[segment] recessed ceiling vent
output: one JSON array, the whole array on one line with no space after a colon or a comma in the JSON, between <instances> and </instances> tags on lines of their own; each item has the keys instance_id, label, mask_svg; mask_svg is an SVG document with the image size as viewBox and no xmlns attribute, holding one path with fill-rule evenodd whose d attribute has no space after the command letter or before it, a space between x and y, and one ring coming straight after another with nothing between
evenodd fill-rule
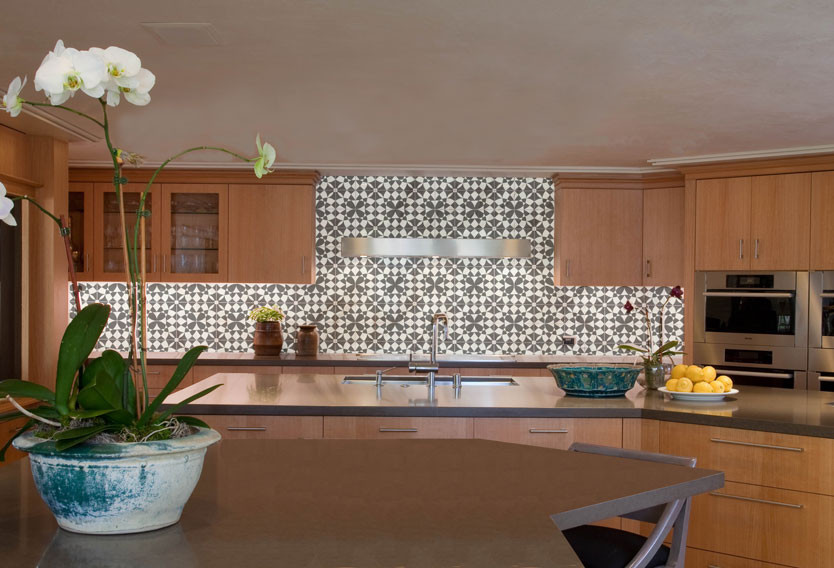
<instances>
[{"instance_id":1,"label":"recessed ceiling vent","mask_svg":"<svg viewBox=\"0 0 834 568\"><path fill-rule=\"evenodd\" d=\"M156 37L161 44L170 46L183 47L200 47L221 45L221 40L218 32L211 23L186 23L162 22L160 23L141 23L143 27Z\"/></svg>"}]
</instances>

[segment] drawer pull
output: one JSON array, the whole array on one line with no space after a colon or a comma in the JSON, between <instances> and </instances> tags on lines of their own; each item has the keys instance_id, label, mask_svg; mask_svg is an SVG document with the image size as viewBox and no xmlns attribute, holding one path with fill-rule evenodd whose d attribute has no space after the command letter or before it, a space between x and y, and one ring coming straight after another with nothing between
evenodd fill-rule
<instances>
[{"instance_id":1,"label":"drawer pull","mask_svg":"<svg viewBox=\"0 0 834 568\"><path fill-rule=\"evenodd\" d=\"M746 442L716 438L711 438L711 442L754 447L769 449L781 450L795 452L804 452L804 448L783 446Z\"/></svg>"},{"instance_id":2,"label":"drawer pull","mask_svg":"<svg viewBox=\"0 0 834 568\"><path fill-rule=\"evenodd\" d=\"M416 432L419 430L416 428L388 428L380 427L378 431L382 433L387 432Z\"/></svg>"},{"instance_id":3,"label":"drawer pull","mask_svg":"<svg viewBox=\"0 0 834 568\"><path fill-rule=\"evenodd\" d=\"M227 427L228 432L229 431L266 431L266 427Z\"/></svg>"},{"instance_id":4,"label":"drawer pull","mask_svg":"<svg viewBox=\"0 0 834 568\"><path fill-rule=\"evenodd\" d=\"M720 568L722 567L713 564L709 564L708 563L707 568Z\"/></svg>"},{"instance_id":5,"label":"drawer pull","mask_svg":"<svg viewBox=\"0 0 834 568\"><path fill-rule=\"evenodd\" d=\"M710 495L745 501L778 506L796 509L803 509L805 505L799 504L795 504L759 499L733 495L716 492L710 492Z\"/></svg>"},{"instance_id":6,"label":"drawer pull","mask_svg":"<svg viewBox=\"0 0 834 568\"><path fill-rule=\"evenodd\" d=\"M146 371L146 374L149 375L160 375L161 373L161 371Z\"/></svg>"},{"instance_id":7,"label":"drawer pull","mask_svg":"<svg viewBox=\"0 0 834 568\"><path fill-rule=\"evenodd\" d=\"M557 433L561 434L568 433L568 429L546 429L530 428L529 431L531 434L544 433Z\"/></svg>"}]
</instances>

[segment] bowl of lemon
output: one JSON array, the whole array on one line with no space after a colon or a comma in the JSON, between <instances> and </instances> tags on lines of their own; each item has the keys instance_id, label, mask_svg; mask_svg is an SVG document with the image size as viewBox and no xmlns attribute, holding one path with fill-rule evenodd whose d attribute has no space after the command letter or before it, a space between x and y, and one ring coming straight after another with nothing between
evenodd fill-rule
<instances>
[{"instance_id":1,"label":"bowl of lemon","mask_svg":"<svg viewBox=\"0 0 834 568\"><path fill-rule=\"evenodd\" d=\"M675 366L672 370L670 379L666 382L665 386L658 389L659 391L670 395L675 399L689 401L722 401L726 395L738 394L738 390L734 388L732 379L726 375L717 376L716 370L711 366L702 367L695 365L680 364Z\"/></svg>"}]
</instances>

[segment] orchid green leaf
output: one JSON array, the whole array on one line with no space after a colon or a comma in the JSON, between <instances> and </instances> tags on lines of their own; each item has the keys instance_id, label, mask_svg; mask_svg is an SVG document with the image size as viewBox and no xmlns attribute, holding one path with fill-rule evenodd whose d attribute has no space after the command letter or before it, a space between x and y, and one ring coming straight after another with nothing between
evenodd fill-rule
<instances>
[{"instance_id":1,"label":"orchid green leaf","mask_svg":"<svg viewBox=\"0 0 834 568\"><path fill-rule=\"evenodd\" d=\"M88 358L96 344L107 322L110 312L110 306L96 303L87 306L81 310L69 324L64 333L59 350L58 362L56 376L55 407L62 416L67 416L69 412L69 402L75 377L84 361Z\"/></svg>"},{"instance_id":2,"label":"orchid green leaf","mask_svg":"<svg viewBox=\"0 0 834 568\"><path fill-rule=\"evenodd\" d=\"M55 404L55 393L43 386L29 381L24 381L16 379L11 379L0 382L0 397L11 396L15 398L21 397L26 398L31 398L52 404Z\"/></svg>"},{"instance_id":3,"label":"orchid green leaf","mask_svg":"<svg viewBox=\"0 0 834 568\"><path fill-rule=\"evenodd\" d=\"M198 346L189 350L180 361L174 373L169 381L157 396L148 406L138 420L137 425L139 428L146 426L150 421L154 414L166 397L176 389L194 364L201 353L209 348L206 346Z\"/></svg>"},{"instance_id":4,"label":"orchid green leaf","mask_svg":"<svg viewBox=\"0 0 834 568\"><path fill-rule=\"evenodd\" d=\"M221 383L205 389L173 406L159 415L156 420L161 422L174 413L180 408L208 394L223 385Z\"/></svg>"}]
</instances>

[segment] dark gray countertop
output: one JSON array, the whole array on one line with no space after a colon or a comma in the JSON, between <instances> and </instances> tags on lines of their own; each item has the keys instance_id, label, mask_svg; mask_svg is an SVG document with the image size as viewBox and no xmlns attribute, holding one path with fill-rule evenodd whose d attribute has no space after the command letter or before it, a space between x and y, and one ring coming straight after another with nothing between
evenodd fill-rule
<instances>
[{"instance_id":1,"label":"dark gray countertop","mask_svg":"<svg viewBox=\"0 0 834 568\"><path fill-rule=\"evenodd\" d=\"M319 415L365 416L492 417L599 417L644 418L830 438L834 435L834 393L742 386L739 393L717 403L685 402L672 400L663 394L636 386L625 397L596 399L566 396L550 378L514 377L519 386L464 386L457 397L450 386L437 386L434 399L429 399L426 386L403 387L389 384L378 389L371 384L343 384L341 375L220 373L171 395L166 402L170 404L180 401L212 385L220 383L225 385L191 405L184 411L193 414Z\"/></svg>"},{"instance_id":2,"label":"dark gray countertop","mask_svg":"<svg viewBox=\"0 0 834 568\"><path fill-rule=\"evenodd\" d=\"M301 357L291 353L284 353L279 356L257 356L252 353L214 352L204 352L198 360L196 365L229 366L332 366L387 367L396 366L407 367L407 355L398 354L321 353L312 357ZM542 368L551 363L578 362L637 362L639 357L627 355L620 356L608 355L573 355L568 353L545 355L494 355L442 354L438 357L440 361L455 367L526 368ZM148 364L177 364L185 352L152 352L147 355ZM429 357L419 354L414 357Z\"/></svg>"},{"instance_id":3,"label":"dark gray countertop","mask_svg":"<svg viewBox=\"0 0 834 568\"><path fill-rule=\"evenodd\" d=\"M367 568L484 568L516 566L563 568L579 568L580 563L553 521L563 530L582 522L597 520L720 488L724 482L722 472L482 440L224 440L209 449L201 478L178 525L139 535L101 536L74 535L59 529L35 490L26 459L0 469L0 532L3 536L3 566L74 568L100 566L179 568L245 566L331 568L352 566Z\"/></svg>"}]
</instances>

